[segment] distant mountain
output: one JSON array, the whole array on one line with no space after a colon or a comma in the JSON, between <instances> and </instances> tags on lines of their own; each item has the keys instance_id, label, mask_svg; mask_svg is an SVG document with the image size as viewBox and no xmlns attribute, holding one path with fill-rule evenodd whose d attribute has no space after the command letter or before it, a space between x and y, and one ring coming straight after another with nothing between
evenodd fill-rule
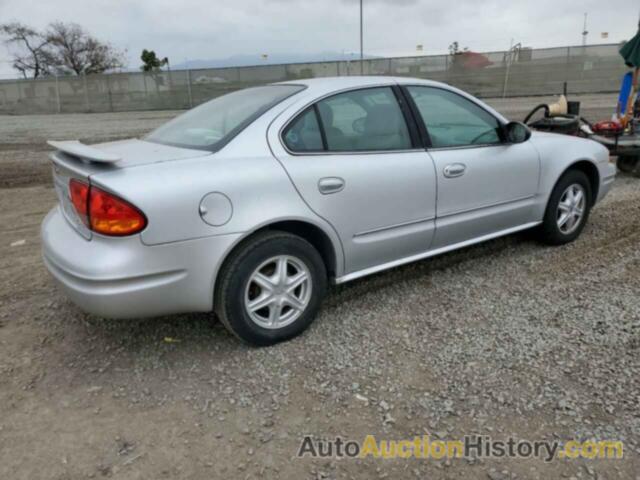
<instances>
[{"instance_id":1,"label":"distant mountain","mask_svg":"<svg viewBox=\"0 0 640 480\"><path fill-rule=\"evenodd\" d=\"M299 53L281 54L270 54L265 58L260 55L236 55L228 57L224 59L206 59L190 60L177 64L171 64L171 68L176 70L183 69L218 68L282 64L312 62L335 61L351 61L359 59L359 53L325 52L324 53L306 54ZM365 55L365 59L380 58L373 56Z\"/></svg>"}]
</instances>

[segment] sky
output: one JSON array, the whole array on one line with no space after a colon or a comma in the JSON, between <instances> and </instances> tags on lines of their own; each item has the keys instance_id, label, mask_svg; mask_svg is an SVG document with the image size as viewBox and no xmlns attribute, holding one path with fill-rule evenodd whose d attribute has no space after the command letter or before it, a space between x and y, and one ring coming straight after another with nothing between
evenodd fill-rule
<instances>
[{"instance_id":1,"label":"sky","mask_svg":"<svg viewBox=\"0 0 640 480\"><path fill-rule=\"evenodd\" d=\"M199 59L221 59L236 55L305 54L328 52L359 52L359 0L55 0L0 0L0 22L19 21L40 29L57 20L81 24L98 38L126 51L130 69L137 69L140 64L139 57L142 48L153 49L161 57L168 56L172 64ZM438 54L447 52L448 45L454 41L475 51L506 50L512 42L532 47L579 45L582 41L584 13L588 13L588 44L618 42L630 38L637 30L640 2L633 0L364 0L364 49L366 54L381 56L417 55L416 45L423 45L423 54ZM5 46L0 45L0 78L12 76L10 55ZM609 32L608 40L601 39L601 32Z\"/></svg>"}]
</instances>

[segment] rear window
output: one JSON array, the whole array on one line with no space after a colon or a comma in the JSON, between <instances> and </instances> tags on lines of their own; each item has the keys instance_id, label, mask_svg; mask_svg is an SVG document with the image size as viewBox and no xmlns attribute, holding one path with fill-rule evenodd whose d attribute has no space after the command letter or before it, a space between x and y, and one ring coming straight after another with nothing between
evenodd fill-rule
<instances>
[{"instance_id":1,"label":"rear window","mask_svg":"<svg viewBox=\"0 0 640 480\"><path fill-rule=\"evenodd\" d=\"M179 116L150 133L145 139L152 142L181 147L216 151L221 148L243 129L261 115L280 102L305 88L299 85L270 85L245 89L234 92L218 97Z\"/></svg>"}]
</instances>

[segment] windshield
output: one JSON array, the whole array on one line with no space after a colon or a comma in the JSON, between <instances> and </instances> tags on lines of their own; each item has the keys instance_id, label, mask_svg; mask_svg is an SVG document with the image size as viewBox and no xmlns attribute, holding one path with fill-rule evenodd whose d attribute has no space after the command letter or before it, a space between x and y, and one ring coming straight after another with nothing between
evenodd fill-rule
<instances>
[{"instance_id":1,"label":"windshield","mask_svg":"<svg viewBox=\"0 0 640 480\"><path fill-rule=\"evenodd\" d=\"M155 130L145 138L149 141L179 147L212 150L217 150L230 141L233 137L257 118L278 103L305 88L299 85L270 85L245 89L218 97L179 116Z\"/></svg>"}]
</instances>

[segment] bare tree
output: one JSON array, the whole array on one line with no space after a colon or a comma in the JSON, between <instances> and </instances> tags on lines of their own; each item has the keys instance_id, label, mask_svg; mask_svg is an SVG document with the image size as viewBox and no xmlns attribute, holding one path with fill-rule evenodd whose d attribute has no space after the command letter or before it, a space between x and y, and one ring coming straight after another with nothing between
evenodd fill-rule
<instances>
[{"instance_id":1,"label":"bare tree","mask_svg":"<svg viewBox=\"0 0 640 480\"><path fill-rule=\"evenodd\" d=\"M0 25L0 34L4 37L4 44L15 46L16 50L12 52L13 68L20 72L24 78L32 77L35 78L49 73L49 53L47 49L49 41L46 36L34 29L18 22L12 22Z\"/></svg>"},{"instance_id":2,"label":"bare tree","mask_svg":"<svg viewBox=\"0 0 640 480\"><path fill-rule=\"evenodd\" d=\"M49 26L46 36L49 45L50 59L53 68L60 73L75 73L76 75L100 73L117 68L122 68L125 64L124 53L117 50L109 44L101 42L90 34L79 25L74 23L53 22Z\"/></svg>"}]
</instances>

